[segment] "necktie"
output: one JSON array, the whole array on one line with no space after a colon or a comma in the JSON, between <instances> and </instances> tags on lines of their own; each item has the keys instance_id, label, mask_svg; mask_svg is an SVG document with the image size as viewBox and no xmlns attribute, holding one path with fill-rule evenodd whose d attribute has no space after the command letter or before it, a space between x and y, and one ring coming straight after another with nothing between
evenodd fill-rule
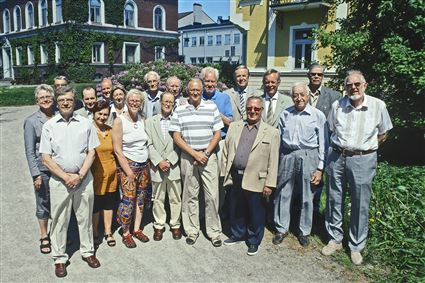
<instances>
[{"instance_id":1,"label":"necktie","mask_svg":"<svg viewBox=\"0 0 425 283\"><path fill-rule=\"evenodd\" d=\"M272 104L273 98L270 98L269 103L267 114L267 123L271 125L272 125L273 121L273 109Z\"/></svg>"},{"instance_id":2,"label":"necktie","mask_svg":"<svg viewBox=\"0 0 425 283\"><path fill-rule=\"evenodd\" d=\"M244 96L243 91L241 91L239 92L240 104L240 111L242 116L244 117L245 115L246 110L245 107L245 100Z\"/></svg>"}]
</instances>

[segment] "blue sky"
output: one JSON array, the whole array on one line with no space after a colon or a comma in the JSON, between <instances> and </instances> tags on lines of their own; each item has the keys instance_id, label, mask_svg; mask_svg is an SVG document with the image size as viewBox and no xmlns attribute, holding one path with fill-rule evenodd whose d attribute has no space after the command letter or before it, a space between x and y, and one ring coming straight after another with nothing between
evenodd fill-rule
<instances>
[{"instance_id":1,"label":"blue sky","mask_svg":"<svg viewBox=\"0 0 425 283\"><path fill-rule=\"evenodd\" d=\"M201 4L204 11L215 21L217 21L217 16L221 16L226 19L229 15L229 2L233 0L199 0L195 1L189 0L178 0L179 9L178 10L179 14L181 12L193 11L193 3L197 3Z\"/></svg>"}]
</instances>

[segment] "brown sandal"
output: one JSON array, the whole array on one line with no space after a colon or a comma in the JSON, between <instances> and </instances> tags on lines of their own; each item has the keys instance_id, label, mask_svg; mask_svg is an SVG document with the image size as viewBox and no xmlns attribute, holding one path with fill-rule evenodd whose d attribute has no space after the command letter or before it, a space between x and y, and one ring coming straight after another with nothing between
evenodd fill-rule
<instances>
[{"instance_id":1,"label":"brown sandal","mask_svg":"<svg viewBox=\"0 0 425 283\"><path fill-rule=\"evenodd\" d=\"M40 239L40 252L43 254L47 254L51 253L51 241L49 237L50 236L46 236L46 237ZM47 242L48 243L43 243L43 242ZM46 249L48 250L45 250Z\"/></svg>"},{"instance_id":2,"label":"brown sandal","mask_svg":"<svg viewBox=\"0 0 425 283\"><path fill-rule=\"evenodd\" d=\"M139 240L144 243L149 242L149 240L148 236L147 236L140 230L136 231L133 231L133 237L137 238Z\"/></svg>"},{"instance_id":3,"label":"brown sandal","mask_svg":"<svg viewBox=\"0 0 425 283\"><path fill-rule=\"evenodd\" d=\"M132 237L132 235L130 232L129 234L125 236L123 234L122 239L122 241L127 248L135 248L136 246L136 244Z\"/></svg>"}]
</instances>

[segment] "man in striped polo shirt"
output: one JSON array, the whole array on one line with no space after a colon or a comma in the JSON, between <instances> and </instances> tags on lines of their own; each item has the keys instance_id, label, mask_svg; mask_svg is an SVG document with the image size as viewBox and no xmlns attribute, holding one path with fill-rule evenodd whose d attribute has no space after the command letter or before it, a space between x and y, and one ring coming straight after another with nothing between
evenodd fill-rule
<instances>
[{"instance_id":1,"label":"man in striped polo shirt","mask_svg":"<svg viewBox=\"0 0 425 283\"><path fill-rule=\"evenodd\" d=\"M218 213L218 167L217 156L215 152L217 144L221 138L221 130L224 126L218 109L215 103L211 101L206 101L201 99L203 88L202 80L197 79L191 79L188 84L187 89L189 97L188 104L178 106L173 113L169 130L173 132L173 139L177 146L182 150L181 159L181 171L184 187L182 201L182 219L185 231L187 235L186 241L188 245L193 245L196 241L198 237L200 229L199 220L199 202L198 197L201 184L205 197L205 217L207 234L214 246L218 247L222 245L221 237L221 225Z\"/></svg>"}]
</instances>

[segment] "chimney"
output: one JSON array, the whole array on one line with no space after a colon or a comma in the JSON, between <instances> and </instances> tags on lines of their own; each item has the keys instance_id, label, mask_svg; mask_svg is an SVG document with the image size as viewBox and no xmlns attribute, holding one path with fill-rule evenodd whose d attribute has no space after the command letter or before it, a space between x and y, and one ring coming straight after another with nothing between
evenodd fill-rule
<instances>
[{"instance_id":1,"label":"chimney","mask_svg":"<svg viewBox=\"0 0 425 283\"><path fill-rule=\"evenodd\" d=\"M218 16L217 23L220 24L221 24L223 20L222 16Z\"/></svg>"},{"instance_id":2,"label":"chimney","mask_svg":"<svg viewBox=\"0 0 425 283\"><path fill-rule=\"evenodd\" d=\"M193 6L193 24L202 24L202 13L203 15L202 9L202 5L197 3L194 3Z\"/></svg>"}]
</instances>

